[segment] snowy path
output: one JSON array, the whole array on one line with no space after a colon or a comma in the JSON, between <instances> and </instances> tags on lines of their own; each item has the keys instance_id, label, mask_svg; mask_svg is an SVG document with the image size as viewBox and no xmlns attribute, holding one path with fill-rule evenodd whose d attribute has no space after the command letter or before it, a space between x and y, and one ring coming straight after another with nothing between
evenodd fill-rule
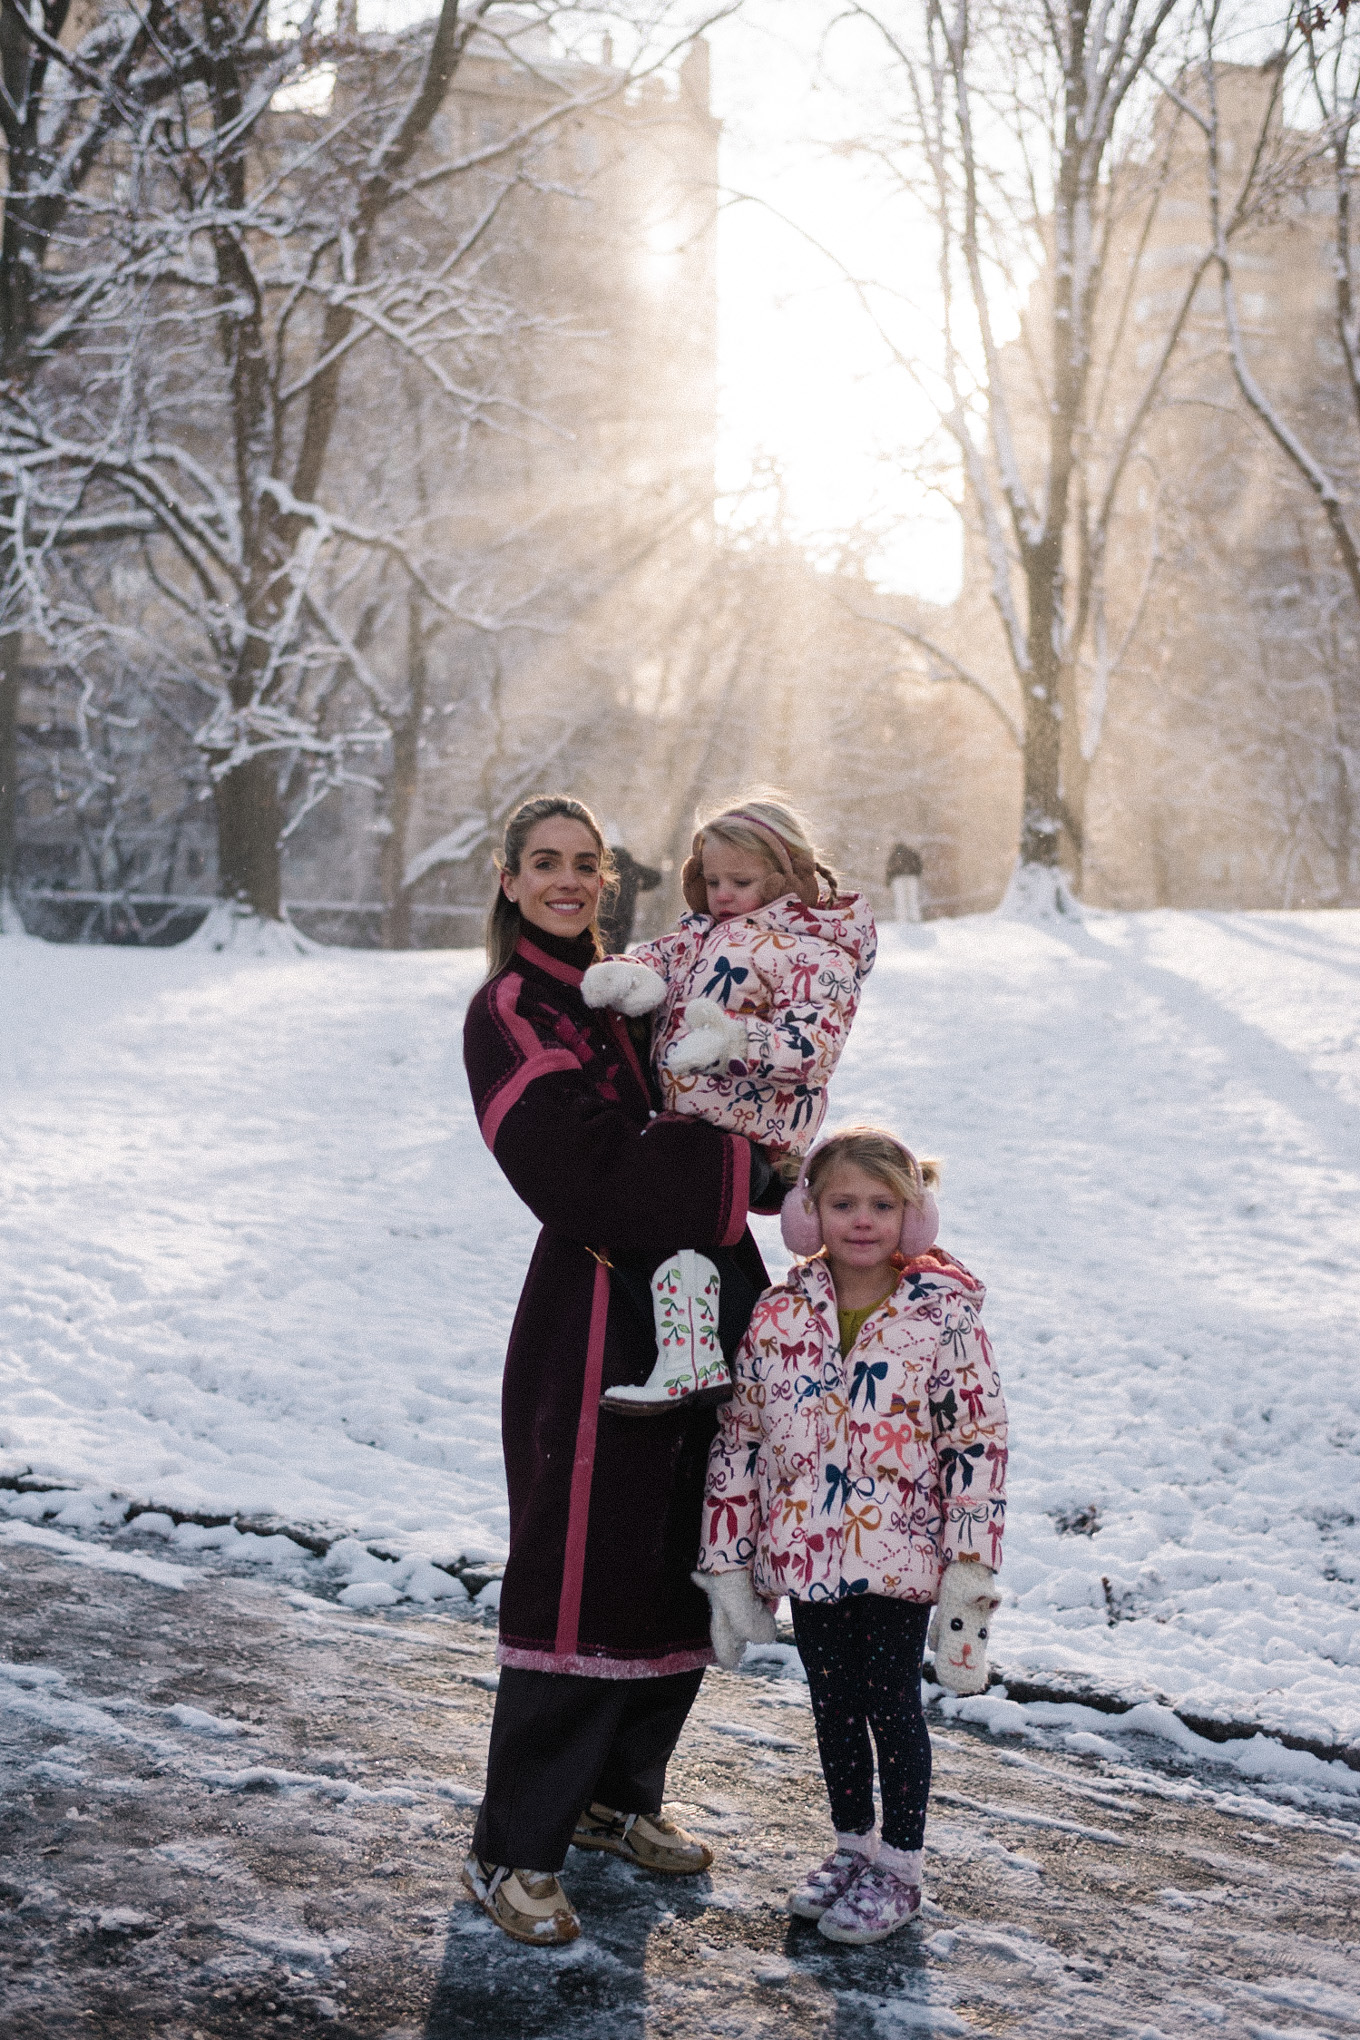
<instances>
[{"instance_id":1,"label":"snowy path","mask_svg":"<svg viewBox=\"0 0 1360 2040\"><path fill-rule=\"evenodd\" d=\"M1165 913L1032 926L988 918L889 932L833 1098L833 1116L879 1116L946 1161L944 1240L989 1283L988 1313L1014 1412L1014 1507L998 1646L1004 1666L1090 1675L1131 1696L1158 1690L1187 1708L1360 1748L1360 1374L1355 1366L1360 1143L1360 914L1197 916ZM77 1529L101 1520L100 1490L222 1516L245 1511L348 1529L390 1551L494 1555L506 1529L498 1436L499 1358L534 1230L476 1138L459 1065L459 1011L479 972L474 954L330 954L277 962L0 943L0 1475L26 1469L88 1491L82 1500L0 1497L30 1516L50 1505Z\"/></svg>"},{"instance_id":2,"label":"snowy path","mask_svg":"<svg viewBox=\"0 0 1360 2040\"><path fill-rule=\"evenodd\" d=\"M408 1608L363 1618L295 1589L175 1568L121 1536L121 1557L154 1577L90 1564L99 1547L4 1543L0 1610L11 1657L0 1669L0 1977L6 2040L254 2040L271 2032L326 2032L341 2040L869 2040L1011 2034L1030 2040L1187 2040L1208 2031L1263 2040L1341 2040L1360 2026L1360 1808L1305 1809L1246 1790L1228 1772L1161 1761L1155 1745L1072 1754L1034 1732L1002 1747L959 1725L936 1730L926 1919L879 1950L835 1949L781 1910L789 1885L827 1840L805 1686L787 1679L709 1674L671 1774L672 1804L716 1849L714 1869L701 1880L651 1880L607 1858L570 1856L564 1876L583 1916L584 1938L560 1955L514 1948L459 1893L457 1874L477 1799L495 1676L485 1627Z\"/></svg>"}]
</instances>

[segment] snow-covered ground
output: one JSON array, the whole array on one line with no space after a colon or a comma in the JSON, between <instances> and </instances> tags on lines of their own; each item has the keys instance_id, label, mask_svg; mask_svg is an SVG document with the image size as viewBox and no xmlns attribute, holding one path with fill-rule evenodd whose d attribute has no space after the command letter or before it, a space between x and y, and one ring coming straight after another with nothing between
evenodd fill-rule
<instances>
[{"instance_id":1,"label":"snow-covered ground","mask_svg":"<svg viewBox=\"0 0 1360 2040\"><path fill-rule=\"evenodd\" d=\"M1360 1132L1360 914L1157 914L1027 922L991 917L889 931L834 1093L833 1118L878 1117L946 1163L943 1240L989 1283L988 1315L1013 1410L1013 1503L996 1649L1007 1668L1082 1671L1126 1691L1310 1736L1360 1743L1360 1348L1356 1335ZM265 1514L341 1527L413 1558L384 1579L428 1593L426 1557L495 1556L506 1532L498 1431L499 1360L534 1230L479 1141L462 1079L458 1029L481 959L471 952L277 957L62 948L4 939L0 952L0 1473L34 1472L86 1490L61 1520L92 1528L109 1490L172 1508ZM47 1499L10 1494L0 1504L31 1516ZM778 1233L760 1224L772 1269Z\"/></svg>"}]
</instances>

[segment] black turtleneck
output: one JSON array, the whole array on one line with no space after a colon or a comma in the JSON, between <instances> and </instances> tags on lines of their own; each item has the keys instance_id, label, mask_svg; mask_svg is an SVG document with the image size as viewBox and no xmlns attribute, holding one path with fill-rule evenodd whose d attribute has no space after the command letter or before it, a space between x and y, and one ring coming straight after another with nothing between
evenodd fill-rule
<instances>
[{"instance_id":1,"label":"black turtleneck","mask_svg":"<svg viewBox=\"0 0 1360 2040\"><path fill-rule=\"evenodd\" d=\"M530 923L520 915L520 937L547 955L582 972L596 961L598 953L594 934L590 929L571 937L561 936Z\"/></svg>"}]
</instances>

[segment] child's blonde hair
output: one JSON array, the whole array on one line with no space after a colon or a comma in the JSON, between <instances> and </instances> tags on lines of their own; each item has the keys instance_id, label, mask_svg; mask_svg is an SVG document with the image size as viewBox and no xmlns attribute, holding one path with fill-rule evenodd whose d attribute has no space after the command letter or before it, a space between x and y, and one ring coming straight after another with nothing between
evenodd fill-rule
<instances>
[{"instance_id":1,"label":"child's blonde hair","mask_svg":"<svg viewBox=\"0 0 1360 2040\"><path fill-rule=\"evenodd\" d=\"M701 862L704 842L709 837L759 858L781 879L787 879L809 906L817 902L819 876L825 879L833 896L838 882L836 873L820 856L813 843L808 822L778 789L756 787L720 809L697 815L692 861Z\"/></svg>"},{"instance_id":2,"label":"child's blonde hair","mask_svg":"<svg viewBox=\"0 0 1360 2040\"><path fill-rule=\"evenodd\" d=\"M805 1182L806 1195L814 1205L831 1171L840 1163L855 1166L890 1190L904 1204L916 1210L923 1208L926 1192L935 1190L940 1181L940 1164L934 1159L919 1157L884 1129L858 1124L835 1132L815 1148L808 1164Z\"/></svg>"}]
</instances>

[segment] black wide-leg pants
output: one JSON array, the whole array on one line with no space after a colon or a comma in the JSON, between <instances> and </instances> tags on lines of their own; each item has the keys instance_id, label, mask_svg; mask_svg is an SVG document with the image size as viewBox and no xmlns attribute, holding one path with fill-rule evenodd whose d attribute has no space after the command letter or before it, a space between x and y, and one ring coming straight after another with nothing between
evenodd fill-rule
<instances>
[{"instance_id":1,"label":"black wide-leg pants","mask_svg":"<svg viewBox=\"0 0 1360 2040\"><path fill-rule=\"evenodd\" d=\"M650 1678L615 1680L506 1667L501 1669L489 1745L486 1793L474 1833L473 1850L490 1865L552 1873L562 1868L579 1815L592 1800L621 1813L656 1814L661 1808L667 1766L702 1680L702 1669Z\"/></svg>"}]
</instances>

